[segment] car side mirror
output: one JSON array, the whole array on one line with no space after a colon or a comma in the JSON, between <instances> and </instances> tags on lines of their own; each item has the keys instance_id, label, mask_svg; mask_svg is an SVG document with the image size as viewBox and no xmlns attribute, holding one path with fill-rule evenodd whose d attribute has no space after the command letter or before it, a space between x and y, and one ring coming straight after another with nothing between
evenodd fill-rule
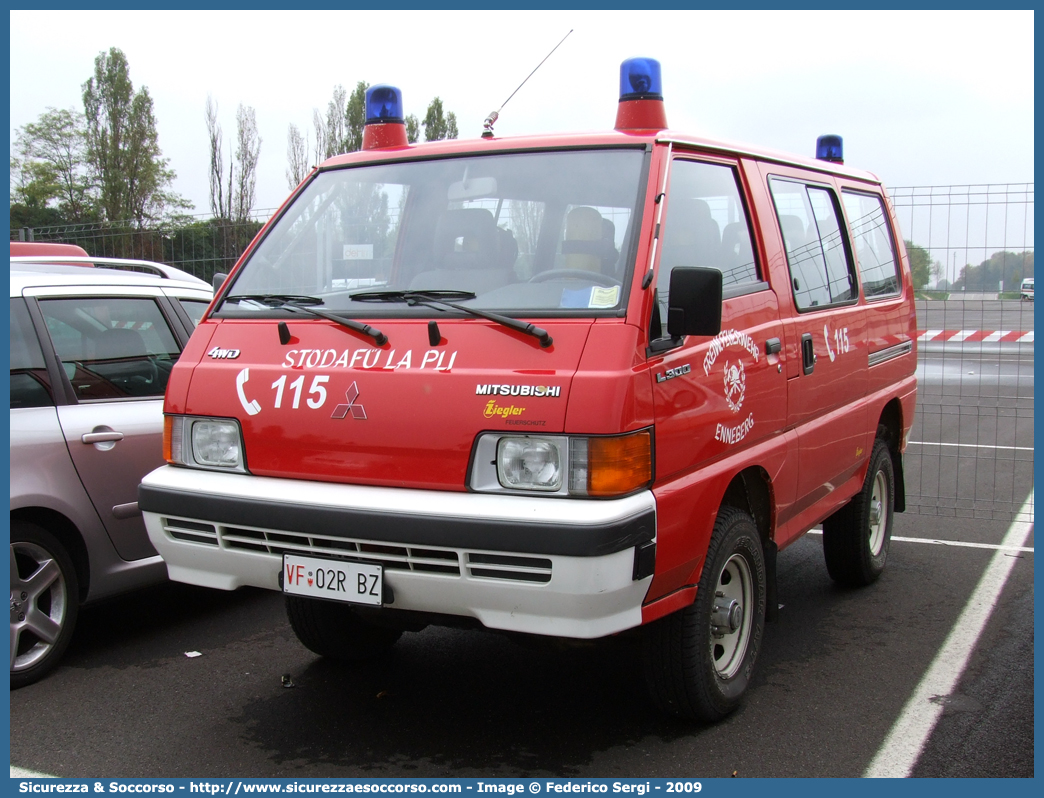
<instances>
[{"instance_id":1,"label":"car side mirror","mask_svg":"<svg viewBox=\"0 0 1044 798\"><path fill-rule=\"evenodd\" d=\"M722 273L715 269L700 267L676 267L671 271L668 301L667 330L670 337L677 338L687 335L714 336L720 332L723 295Z\"/></svg>"},{"instance_id":2,"label":"car side mirror","mask_svg":"<svg viewBox=\"0 0 1044 798\"><path fill-rule=\"evenodd\" d=\"M217 292L221 287L228 275L226 273L216 272L212 278L212 285L215 292Z\"/></svg>"}]
</instances>

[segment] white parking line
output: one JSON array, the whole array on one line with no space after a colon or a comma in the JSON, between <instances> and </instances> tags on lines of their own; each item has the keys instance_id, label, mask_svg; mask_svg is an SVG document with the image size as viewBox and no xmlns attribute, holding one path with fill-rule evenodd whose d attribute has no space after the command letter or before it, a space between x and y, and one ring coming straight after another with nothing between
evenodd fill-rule
<instances>
[{"instance_id":1,"label":"white parking line","mask_svg":"<svg viewBox=\"0 0 1044 798\"><path fill-rule=\"evenodd\" d=\"M13 766L10 767L10 778L58 778L48 774L39 773Z\"/></svg>"},{"instance_id":2,"label":"white parking line","mask_svg":"<svg viewBox=\"0 0 1044 798\"><path fill-rule=\"evenodd\" d=\"M977 586L936 657L909 699L878 752L864 773L864 777L909 777L943 710L941 699L952 693L997 602L1016 559L1007 552L1024 544L1033 530L1033 505L1034 495L1031 491L1018 516L1030 520L1013 522L997 551L991 559Z\"/></svg>"},{"instance_id":3,"label":"white parking line","mask_svg":"<svg viewBox=\"0 0 1044 798\"><path fill-rule=\"evenodd\" d=\"M1034 547L1018 546L1010 546L1002 544L992 544L910 537L892 536L889 540L894 541L960 547L986 549L1001 551L1009 551L1025 553L1034 553ZM822 535L821 529L812 529L808 534ZM1016 517L1017 521L1025 520L1021 510ZM1028 516L1032 524L1032 511Z\"/></svg>"},{"instance_id":4,"label":"white parking line","mask_svg":"<svg viewBox=\"0 0 1044 798\"><path fill-rule=\"evenodd\" d=\"M909 441L908 445L934 446L947 447L958 447L999 450L1028 451L1034 451L1034 447L1003 446L978 444L944 443L938 442Z\"/></svg>"}]
</instances>

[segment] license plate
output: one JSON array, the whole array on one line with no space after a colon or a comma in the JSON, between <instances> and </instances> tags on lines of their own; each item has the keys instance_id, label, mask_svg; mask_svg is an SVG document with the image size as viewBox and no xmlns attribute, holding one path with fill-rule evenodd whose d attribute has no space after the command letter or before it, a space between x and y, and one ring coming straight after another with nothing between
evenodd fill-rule
<instances>
[{"instance_id":1,"label":"license plate","mask_svg":"<svg viewBox=\"0 0 1044 798\"><path fill-rule=\"evenodd\" d=\"M382 566L378 565L322 559L291 554L283 554L283 592L288 594L378 606L382 605L383 575Z\"/></svg>"}]
</instances>

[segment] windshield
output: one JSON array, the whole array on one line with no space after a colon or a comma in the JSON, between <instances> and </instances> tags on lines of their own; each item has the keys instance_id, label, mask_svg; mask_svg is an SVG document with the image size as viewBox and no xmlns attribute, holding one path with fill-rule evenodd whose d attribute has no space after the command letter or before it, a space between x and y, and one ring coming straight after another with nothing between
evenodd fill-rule
<instances>
[{"instance_id":1,"label":"windshield","mask_svg":"<svg viewBox=\"0 0 1044 798\"><path fill-rule=\"evenodd\" d=\"M365 300L365 292L412 291L452 291L469 308L516 313L550 311L587 314L621 308L630 271L644 155L638 149L603 149L591 151L551 151L394 163L334 170L319 174L269 232L237 276L228 296L240 310L270 311L274 303L246 300L265 296L306 297L332 311L345 311L357 316L387 314L392 307ZM440 313L429 305L402 305L403 312Z\"/></svg>"}]
</instances>

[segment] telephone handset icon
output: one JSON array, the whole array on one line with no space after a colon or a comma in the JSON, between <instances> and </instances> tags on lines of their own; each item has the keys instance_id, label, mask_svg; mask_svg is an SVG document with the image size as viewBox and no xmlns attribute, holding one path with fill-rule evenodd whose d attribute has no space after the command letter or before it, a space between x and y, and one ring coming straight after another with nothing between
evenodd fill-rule
<instances>
[{"instance_id":1,"label":"telephone handset icon","mask_svg":"<svg viewBox=\"0 0 1044 798\"><path fill-rule=\"evenodd\" d=\"M253 416L261 411L261 405L255 400L247 400L243 387L249 378L249 368L245 368L237 374L236 382L238 398L247 414Z\"/></svg>"}]
</instances>

